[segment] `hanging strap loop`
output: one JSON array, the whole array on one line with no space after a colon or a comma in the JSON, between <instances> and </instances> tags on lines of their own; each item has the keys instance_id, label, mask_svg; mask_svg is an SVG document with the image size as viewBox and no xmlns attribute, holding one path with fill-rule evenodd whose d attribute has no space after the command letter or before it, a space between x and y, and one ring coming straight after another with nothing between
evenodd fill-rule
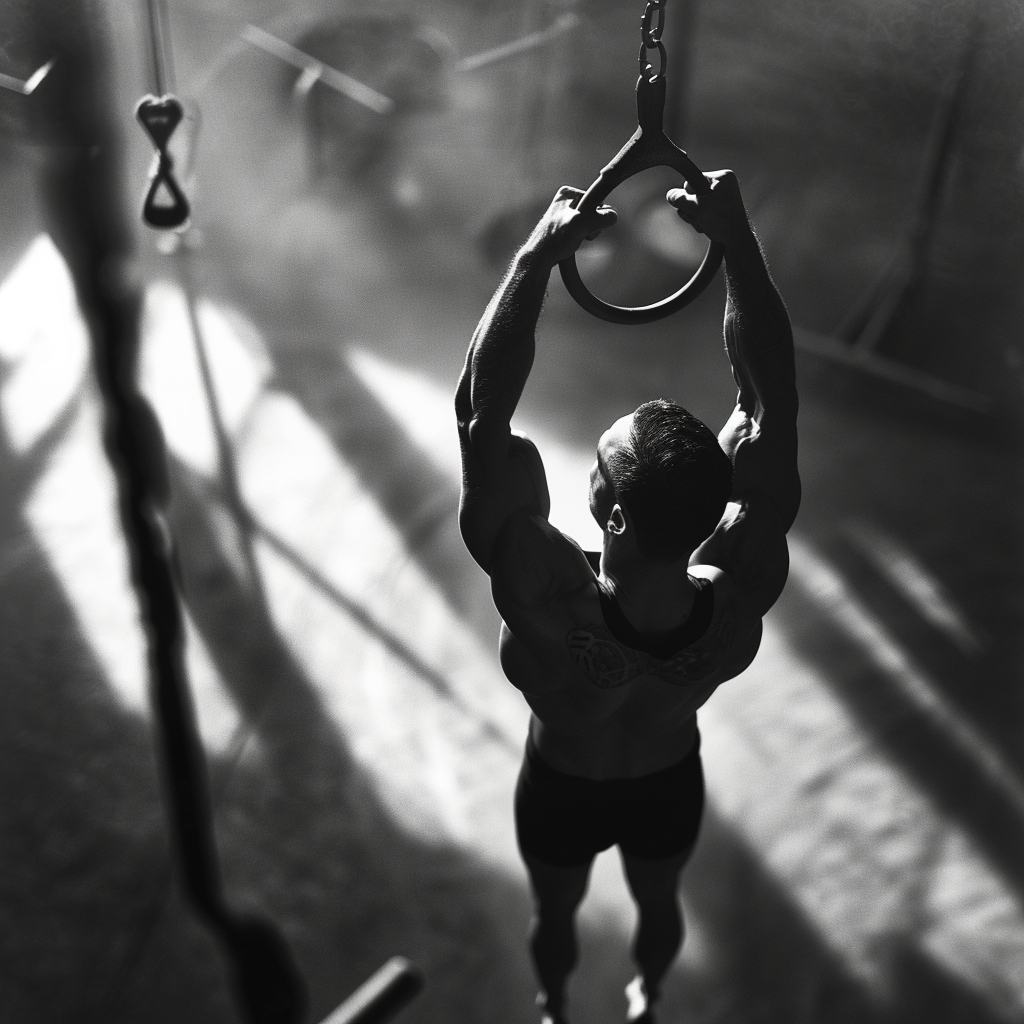
<instances>
[{"instance_id":1,"label":"hanging strap loop","mask_svg":"<svg viewBox=\"0 0 1024 1024\"><path fill-rule=\"evenodd\" d=\"M181 229L187 222L190 215L190 206L173 173L173 160L168 150L170 140L183 115L182 105L175 96L165 95L159 98L148 94L136 106L136 116L150 138L157 151L150 176L142 211L143 220L152 227L160 229ZM170 196L171 203L159 202L161 191Z\"/></svg>"}]
</instances>

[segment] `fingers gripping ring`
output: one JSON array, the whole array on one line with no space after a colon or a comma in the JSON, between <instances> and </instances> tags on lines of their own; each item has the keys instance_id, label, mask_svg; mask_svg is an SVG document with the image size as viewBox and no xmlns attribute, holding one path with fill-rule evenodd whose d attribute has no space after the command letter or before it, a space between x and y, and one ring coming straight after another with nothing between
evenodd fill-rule
<instances>
[{"instance_id":1,"label":"fingers gripping ring","mask_svg":"<svg viewBox=\"0 0 1024 1024\"><path fill-rule=\"evenodd\" d=\"M650 305L635 307L618 306L604 301L591 293L580 276L574 254L558 265L566 288L579 305L592 315L610 322L630 325L649 323L668 316L683 308L700 295L717 273L723 257L722 247L716 243L711 243L700 266L691 279L677 291L666 298ZM698 191L698 181L706 186L706 180L682 151L678 151L678 157L673 159L658 159L620 175L606 175L608 167L578 202L577 209L586 212L593 212L620 182L649 167L668 166L681 172L686 179L691 191Z\"/></svg>"},{"instance_id":2,"label":"fingers gripping ring","mask_svg":"<svg viewBox=\"0 0 1024 1024\"><path fill-rule=\"evenodd\" d=\"M707 180L690 158L664 135L661 124L664 95L664 79L649 81L642 77L637 87L639 126L635 134L604 169L576 205L577 210L588 213L595 211L612 190L629 177L656 166L666 166L678 171L686 181L691 193L704 194L711 190ZM723 257L723 248L712 241L700 266L691 279L672 295L653 304L637 307L624 307L605 302L591 293L579 275L575 254L560 262L559 267L566 289L583 309L595 316L610 322L631 325L649 323L668 316L689 304L706 288L717 272Z\"/></svg>"},{"instance_id":3,"label":"fingers gripping ring","mask_svg":"<svg viewBox=\"0 0 1024 1024\"><path fill-rule=\"evenodd\" d=\"M722 247L715 243L711 243L700 266L691 279L677 291L666 298L650 305L635 307L618 306L604 301L591 293L579 274L574 254L558 265L566 289L583 309L595 316L610 322L631 325L645 324L667 317L688 305L701 294L717 273L723 257ZM600 189L600 194L588 192L577 205L577 209L589 211L595 210L612 188Z\"/></svg>"}]
</instances>

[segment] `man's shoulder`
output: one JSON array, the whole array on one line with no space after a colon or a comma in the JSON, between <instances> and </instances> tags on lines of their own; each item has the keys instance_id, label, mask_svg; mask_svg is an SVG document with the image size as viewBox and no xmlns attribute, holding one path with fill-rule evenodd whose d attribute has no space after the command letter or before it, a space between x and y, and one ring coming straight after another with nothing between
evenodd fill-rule
<instances>
[{"instance_id":1,"label":"man's shoulder","mask_svg":"<svg viewBox=\"0 0 1024 1024\"><path fill-rule=\"evenodd\" d=\"M503 621L500 649L503 670L512 683L525 692L533 694L546 693L561 689L571 681L575 670L563 637L590 601L596 606L596 576L586 556L579 546L540 515L517 513L505 524L496 544L491 574L492 596Z\"/></svg>"},{"instance_id":2,"label":"man's shoulder","mask_svg":"<svg viewBox=\"0 0 1024 1024\"><path fill-rule=\"evenodd\" d=\"M689 571L695 575L715 572L715 590L729 590L745 618L760 619L779 597L788 575L789 560L785 520L770 497L761 492L735 496L730 501L715 531L694 551Z\"/></svg>"},{"instance_id":3,"label":"man's shoulder","mask_svg":"<svg viewBox=\"0 0 1024 1024\"><path fill-rule=\"evenodd\" d=\"M496 540L491 573L493 593L501 611L502 601L535 607L570 597L583 588L593 585L595 574L587 557L578 544L555 527L542 515L521 510L508 517Z\"/></svg>"}]
</instances>

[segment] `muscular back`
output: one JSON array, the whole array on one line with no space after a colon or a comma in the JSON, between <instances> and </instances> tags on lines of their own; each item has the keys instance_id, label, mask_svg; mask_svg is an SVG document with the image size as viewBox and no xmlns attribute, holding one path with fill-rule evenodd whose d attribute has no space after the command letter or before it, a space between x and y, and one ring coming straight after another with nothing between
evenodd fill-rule
<instances>
[{"instance_id":1,"label":"muscular back","mask_svg":"<svg viewBox=\"0 0 1024 1024\"><path fill-rule=\"evenodd\" d=\"M704 599L711 607L710 622L693 641L664 658L628 644L613 632L602 608L599 579L585 553L541 516L521 514L510 519L498 540L492 572L492 591L503 620L500 646L502 667L510 681L523 692L535 715L534 738L546 760L567 773L597 778L638 776L668 766L686 754L695 737L695 713L721 683L744 670L756 654L761 634L759 608L738 591L731 577L717 566L692 564L689 575L707 590Z\"/></svg>"}]
</instances>

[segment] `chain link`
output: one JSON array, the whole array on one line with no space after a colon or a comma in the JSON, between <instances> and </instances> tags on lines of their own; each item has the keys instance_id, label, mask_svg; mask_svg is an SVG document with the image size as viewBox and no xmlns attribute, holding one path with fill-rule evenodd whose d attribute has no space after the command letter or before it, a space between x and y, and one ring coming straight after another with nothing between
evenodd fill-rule
<instances>
[{"instance_id":1,"label":"chain link","mask_svg":"<svg viewBox=\"0 0 1024 1024\"><path fill-rule=\"evenodd\" d=\"M643 42L646 48L655 49L660 41L664 25L664 0L649 0L641 19L641 33Z\"/></svg>"},{"instance_id":2,"label":"chain link","mask_svg":"<svg viewBox=\"0 0 1024 1024\"><path fill-rule=\"evenodd\" d=\"M666 68L667 58L665 47L661 40L665 20L664 4L665 0L648 0L641 21L641 43L638 58L643 73L647 78L655 79L663 76ZM647 53L655 48L658 52L659 60L657 72L655 72Z\"/></svg>"}]
</instances>

